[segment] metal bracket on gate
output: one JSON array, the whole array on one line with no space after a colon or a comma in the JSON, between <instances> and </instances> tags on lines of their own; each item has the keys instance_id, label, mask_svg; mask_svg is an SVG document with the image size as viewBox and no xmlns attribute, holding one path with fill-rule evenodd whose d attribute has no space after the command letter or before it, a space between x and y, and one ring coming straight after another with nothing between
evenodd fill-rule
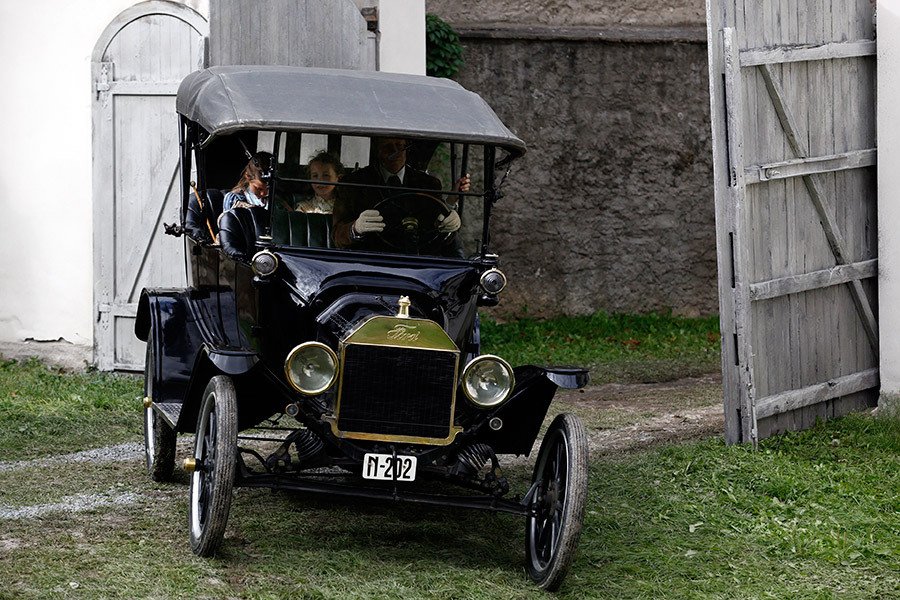
<instances>
[{"instance_id":1,"label":"metal bracket on gate","mask_svg":"<svg viewBox=\"0 0 900 600\"><path fill-rule=\"evenodd\" d=\"M97 304L97 319L96 317L97 322L102 322L100 321L104 319L104 315L108 315L111 311L111 304L102 302Z\"/></svg>"},{"instance_id":2,"label":"metal bracket on gate","mask_svg":"<svg viewBox=\"0 0 900 600\"><path fill-rule=\"evenodd\" d=\"M99 74L96 82L95 83L95 89L98 99L101 92L108 92L110 89L110 82L113 78L114 63L110 62L101 62Z\"/></svg>"}]
</instances>

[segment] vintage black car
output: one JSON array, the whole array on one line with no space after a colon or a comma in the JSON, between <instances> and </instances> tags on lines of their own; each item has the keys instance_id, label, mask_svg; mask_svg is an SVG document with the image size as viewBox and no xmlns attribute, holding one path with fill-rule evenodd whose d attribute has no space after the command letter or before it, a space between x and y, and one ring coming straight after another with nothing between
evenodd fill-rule
<instances>
[{"instance_id":1,"label":"vintage black car","mask_svg":"<svg viewBox=\"0 0 900 600\"><path fill-rule=\"evenodd\" d=\"M197 555L211 556L223 540L234 485L499 511L525 517L527 572L544 589L558 588L571 562L581 529L587 488L588 458L585 430L576 416L562 413L550 425L538 451L531 487L514 497L497 455L530 455L557 388L578 388L588 382L585 369L512 366L500 357L481 354L478 307L495 305L507 281L490 249L490 220L511 162L525 152L525 144L508 130L480 96L444 79L382 73L258 66L213 68L189 74L178 90L183 222L166 226L166 233L185 236L189 288L142 290L135 335L146 343L144 418L147 471L158 482L173 476L176 433L194 433L194 454L183 463L190 476L190 544ZM372 245L337 246L332 215L295 209L314 183L305 165L309 153L327 148L348 167L335 205L366 187L351 176L376 160L373 140L402 139L407 169L430 172L448 183L471 171L473 187L467 191L375 184L386 229L370 235ZM264 149L274 156L262 175L270 191L265 206L241 206L222 212L223 199L252 155ZM449 234L435 226L454 211L463 226ZM436 493L433 481L441 482L454 493Z\"/></svg>"}]
</instances>

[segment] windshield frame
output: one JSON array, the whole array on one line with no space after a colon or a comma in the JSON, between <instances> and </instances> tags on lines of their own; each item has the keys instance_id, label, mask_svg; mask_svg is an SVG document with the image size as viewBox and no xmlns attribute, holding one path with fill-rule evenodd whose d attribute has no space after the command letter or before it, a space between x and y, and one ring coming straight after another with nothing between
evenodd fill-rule
<instances>
[{"instance_id":1,"label":"windshield frame","mask_svg":"<svg viewBox=\"0 0 900 600\"><path fill-rule=\"evenodd\" d=\"M405 259L420 259L470 263L495 262L495 256L490 251L490 222L494 205L501 196L496 177L496 168L506 169L501 184L508 174L510 165L518 156L504 149L507 155L497 160L497 145L479 144L483 149L483 191L462 192L440 189L398 188L394 186L347 183L278 176L278 160L282 135L287 133L308 134L322 134L316 131L256 129L257 133L263 131L274 132L273 141L270 151L276 158L269 172L263 175L269 189L269 198L274 199L265 204L269 215L268 234L256 242L260 248L275 248L281 250L310 252L339 253L343 256L352 255L375 257L397 257ZM274 213L279 181L313 184L320 183L337 187L396 190L401 189L405 192L437 194L459 197L460 204L467 197L483 199L482 224L482 234L478 253L469 258L452 257L427 254L411 254L399 252L381 252L369 250L342 248L327 248L296 246L274 243ZM455 157L457 141L429 137L426 141L451 144L451 177L456 175ZM471 144L463 144L461 173L465 173ZM339 136L365 137L374 138L368 135L348 132Z\"/></svg>"}]
</instances>

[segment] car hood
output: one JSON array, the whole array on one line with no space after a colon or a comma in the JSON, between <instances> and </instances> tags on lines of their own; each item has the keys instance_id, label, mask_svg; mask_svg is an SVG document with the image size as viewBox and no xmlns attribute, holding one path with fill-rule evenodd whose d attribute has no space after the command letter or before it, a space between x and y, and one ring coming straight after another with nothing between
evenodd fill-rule
<instances>
[{"instance_id":1,"label":"car hood","mask_svg":"<svg viewBox=\"0 0 900 600\"><path fill-rule=\"evenodd\" d=\"M465 343L474 321L480 268L465 261L386 256L335 251L305 254L289 252L277 252L284 266L281 279L295 297L297 302L311 309L318 325L319 340L336 345L362 322L374 315L396 315L399 309L398 302L400 296L409 296L411 303L409 316L429 319L439 323L460 348Z\"/></svg>"}]
</instances>

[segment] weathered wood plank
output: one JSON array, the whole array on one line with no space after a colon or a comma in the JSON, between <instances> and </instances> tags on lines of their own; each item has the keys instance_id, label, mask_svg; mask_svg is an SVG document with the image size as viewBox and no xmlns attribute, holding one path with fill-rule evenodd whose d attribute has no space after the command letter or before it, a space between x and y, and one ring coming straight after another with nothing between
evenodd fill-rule
<instances>
[{"instance_id":1,"label":"weathered wood plank","mask_svg":"<svg viewBox=\"0 0 900 600\"><path fill-rule=\"evenodd\" d=\"M770 243L768 223L767 190L758 186L752 188L745 187L742 220L743 241L749 248L747 263L740 267L741 279L746 283L769 278L770 258ZM765 118L760 116L758 108L759 95L755 69L740 69L743 124L741 130L743 138L743 164L759 162L760 153L768 150L768 137L766 132L761 130L760 124ZM759 312L767 306L749 305L751 327L749 344L751 349L753 391L756 395L767 389L772 374L766 354L759 351L767 344L768 315ZM758 38L762 29L758 14L751 6L749 12L746 2L741 1L735 11L735 39L737 49L756 46L762 43Z\"/></svg>"},{"instance_id":2,"label":"weathered wood plank","mask_svg":"<svg viewBox=\"0 0 900 600\"><path fill-rule=\"evenodd\" d=\"M746 272L750 265L750 231L746 203L746 186L744 182L743 145L742 129L745 117L742 104L743 96L740 61L734 27L726 27L723 31L723 37L727 124L730 165L730 193L734 208L734 230L733 239L734 265L734 307L738 362L739 364L741 420L742 440L757 444L757 433L755 407L754 370L752 344L751 304L749 296L749 280Z\"/></svg>"},{"instance_id":3,"label":"weathered wood plank","mask_svg":"<svg viewBox=\"0 0 900 600\"><path fill-rule=\"evenodd\" d=\"M746 167L745 172L746 184L753 184L765 181L852 169L874 166L877 161L877 150L873 148L848 152L840 154L807 158L803 158Z\"/></svg>"},{"instance_id":4,"label":"weathered wood plank","mask_svg":"<svg viewBox=\"0 0 900 600\"><path fill-rule=\"evenodd\" d=\"M740 56L742 65L746 67L785 63L874 56L876 51L876 42L872 40L860 40L849 42L834 42L810 45L804 44L775 46L771 48L755 48L741 51Z\"/></svg>"},{"instance_id":5,"label":"weathered wood plank","mask_svg":"<svg viewBox=\"0 0 900 600\"><path fill-rule=\"evenodd\" d=\"M873 408L877 406L879 394L877 388L872 388L838 398L833 399L795 411L788 411L788 416L813 408L821 408L824 416L821 418L828 420L841 417L851 413ZM797 430L790 427L785 427L784 414L779 414L764 418L760 418L759 427L761 439L787 432Z\"/></svg>"},{"instance_id":6,"label":"weathered wood plank","mask_svg":"<svg viewBox=\"0 0 900 600\"><path fill-rule=\"evenodd\" d=\"M833 212L816 181L809 174L802 178L812 200L835 259L840 264L848 263L843 237L836 225ZM795 120L784 100L784 94L769 65L761 65L760 69L787 139L794 153L801 158L806 158L808 154L807 146L798 136ZM877 323L871 306L858 280L850 282L852 295L873 351L878 352L878 334Z\"/></svg>"},{"instance_id":7,"label":"weathered wood plank","mask_svg":"<svg viewBox=\"0 0 900 600\"><path fill-rule=\"evenodd\" d=\"M137 315L138 303L134 302L135 303L121 304L117 304L110 307L110 314L115 317L126 317L135 318Z\"/></svg>"},{"instance_id":8,"label":"weathered wood plank","mask_svg":"<svg viewBox=\"0 0 900 600\"><path fill-rule=\"evenodd\" d=\"M750 284L750 299L754 301L764 300L801 292L847 283L851 281L869 278L877 276L877 259L839 265L832 268L794 276L784 277L756 283Z\"/></svg>"},{"instance_id":9,"label":"weathered wood plank","mask_svg":"<svg viewBox=\"0 0 900 600\"><path fill-rule=\"evenodd\" d=\"M723 28L728 24L726 12L729 8L723 3L707 0L709 85L713 158L713 183L715 194L716 249L718 265L718 282L721 347L721 364L723 379L723 401L725 417L725 438L727 443L738 443L742 441L741 430L740 380L735 335L733 285L733 209L730 199L729 183L730 179L727 143L727 116L724 79Z\"/></svg>"},{"instance_id":10,"label":"weathered wood plank","mask_svg":"<svg viewBox=\"0 0 900 600\"><path fill-rule=\"evenodd\" d=\"M757 403L756 412L759 419L770 417L777 414L809 406L879 386L879 372L877 367L850 375L831 379L825 382L810 386L801 389L788 391L762 398Z\"/></svg>"}]
</instances>

